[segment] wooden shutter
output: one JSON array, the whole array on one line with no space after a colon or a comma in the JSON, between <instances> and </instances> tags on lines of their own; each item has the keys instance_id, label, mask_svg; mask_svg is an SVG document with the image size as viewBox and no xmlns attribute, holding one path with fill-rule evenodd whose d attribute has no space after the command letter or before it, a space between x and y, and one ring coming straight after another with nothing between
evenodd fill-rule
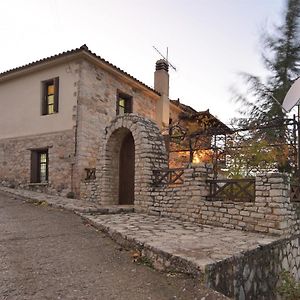
<instances>
[{"instance_id":1,"label":"wooden shutter","mask_svg":"<svg viewBox=\"0 0 300 300\"><path fill-rule=\"evenodd\" d=\"M119 94L117 95L116 104L116 114L118 117L119 113Z\"/></svg>"},{"instance_id":2,"label":"wooden shutter","mask_svg":"<svg viewBox=\"0 0 300 300\"><path fill-rule=\"evenodd\" d=\"M34 183L38 182L38 155L37 151L31 151L31 182Z\"/></svg>"},{"instance_id":3,"label":"wooden shutter","mask_svg":"<svg viewBox=\"0 0 300 300\"><path fill-rule=\"evenodd\" d=\"M47 82L42 82L42 115L47 115L48 111L47 94Z\"/></svg>"},{"instance_id":4,"label":"wooden shutter","mask_svg":"<svg viewBox=\"0 0 300 300\"><path fill-rule=\"evenodd\" d=\"M54 112L58 113L59 99L59 77L56 77L54 80L54 92L55 90L54 95Z\"/></svg>"},{"instance_id":5,"label":"wooden shutter","mask_svg":"<svg viewBox=\"0 0 300 300\"><path fill-rule=\"evenodd\" d=\"M47 148L46 153L46 181L50 180L48 179L49 171L49 153Z\"/></svg>"},{"instance_id":6,"label":"wooden shutter","mask_svg":"<svg viewBox=\"0 0 300 300\"><path fill-rule=\"evenodd\" d=\"M124 99L126 99L125 102L125 113L132 113L132 97L128 96Z\"/></svg>"}]
</instances>

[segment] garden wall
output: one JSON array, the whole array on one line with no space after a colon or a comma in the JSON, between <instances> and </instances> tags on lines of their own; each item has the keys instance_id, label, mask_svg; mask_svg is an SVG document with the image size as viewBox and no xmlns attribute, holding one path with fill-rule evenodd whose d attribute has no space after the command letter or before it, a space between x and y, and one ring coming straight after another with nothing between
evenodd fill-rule
<instances>
[{"instance_id":1,"label":"garden wall","mask_svg":"<svg viewBox=\"0 0 300 300\"><path fill-rule=\"evenodd\" d=\"M298 282L300 278L300 235L278 240L270 244L262 246L253 250L248 251L244 253L210 265L206 269L206 282L207 286L216 290L232 298L241 300L246 299L280 299L278 296L279 292L278 289L282 281L282 271L288 271Z\"/></svg>"},{"instance_id":2,"label":"garden wall","mask_svg":"<svg viewBox=\"0 0 300 300\"><path fill-rule=\"evenodd\" d=\"M255 184L255 202L238 202L214 200L206 200L210 189L206 180L212 177L212 171L210 165L192 165L184 171L183 184L173 185L154 186L150 192L152 200L152 204L149 208L149 213L162 216L176 218L209 225L220 226L227 228L282 235L299 233L299 225L297 211L297 204L290 201L289 185L287 176L279 173L261 174L256 177Z\"/></svg>"}]
</instances>

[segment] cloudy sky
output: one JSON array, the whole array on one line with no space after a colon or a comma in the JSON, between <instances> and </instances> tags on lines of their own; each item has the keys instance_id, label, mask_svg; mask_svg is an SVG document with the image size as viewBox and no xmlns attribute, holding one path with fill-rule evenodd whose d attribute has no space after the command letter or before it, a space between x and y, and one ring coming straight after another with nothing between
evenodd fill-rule
<instances>
[{"instance_id":1,"label":"cloudy sky","mask_svg":"<svg viewBox=\"0 0 300 300\"><path fill-rule=\"evenodd\" d=\"M183 103L193 106L196 110L205 110L209 108L212 113L226 122L235 115L236 106L232 101L231 87L241 87L237 73L243 71L261 75L265 75L260 58L260 35L263 30L272 28L273 24L279 24L285 0L46 0L2 0L0 4L0 33L1 37L0 58L0 72L55 54L78 47L85 43L94 52L131 74L148 85L153 86L153 74L156 60L160 58L153 48L155 45L164 55L169 48L169 61L176 66L177 72L170 70L170 94L172 99L180 98Z\"/></svg>"}]
</instances>

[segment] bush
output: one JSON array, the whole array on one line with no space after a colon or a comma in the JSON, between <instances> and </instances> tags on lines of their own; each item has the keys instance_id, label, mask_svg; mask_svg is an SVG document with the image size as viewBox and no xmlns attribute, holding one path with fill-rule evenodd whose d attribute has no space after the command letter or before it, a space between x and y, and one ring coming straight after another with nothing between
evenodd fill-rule
<instances>
[{"instance_id":1,"label":"bush","mask_svg":"<svg viewBox=\"0 0 300 300\"><path fill-rule=\"evenodd\" d=\"M300 282L296 282L295 278L287 271L283 271L280 275L280 279L281 283L278 289L279 294L286 300L299 300L300 298Z\"/></svg>"}]
</instances>

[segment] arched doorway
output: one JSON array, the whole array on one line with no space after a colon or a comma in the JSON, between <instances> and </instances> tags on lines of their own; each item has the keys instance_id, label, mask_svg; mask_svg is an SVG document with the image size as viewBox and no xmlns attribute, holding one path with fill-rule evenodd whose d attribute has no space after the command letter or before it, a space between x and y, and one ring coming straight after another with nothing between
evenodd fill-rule
<instances>
[{"instance_id":1,"label":"arched doorway","mask_svg":"<svg viewBox=\"0 0 300 300\"><path fill-rule=\"evenodd\" d=\"M134 205L134 194L135 172L135 149L134 140L130 131L124 138L121 144L119 162L119 205Z\"/></svg>"},{"instance_id":2,"label":"arched doorway","mask_svg":"<svg viewBox=\"0 0 300 300\"><path fill-rule=\"evenodd\" d=\"M150 194L153 180L152 169L167 168L167 155L164 140L156 124L150 120L135 114L126 114L123 116L118 116L105 128L105 132L100 147L101 156L99 157L96 175L98 181L97 192L98 204L105 205L134 204L135 211L147 211L152 204L152 199ZM131 187L130 191L121 191L125 186ZM131 196L125 198L125 194ZM131 166L126 165L131 163ZM121 185L120 180L123 182Z\"/></svg>"}]
</instances>

